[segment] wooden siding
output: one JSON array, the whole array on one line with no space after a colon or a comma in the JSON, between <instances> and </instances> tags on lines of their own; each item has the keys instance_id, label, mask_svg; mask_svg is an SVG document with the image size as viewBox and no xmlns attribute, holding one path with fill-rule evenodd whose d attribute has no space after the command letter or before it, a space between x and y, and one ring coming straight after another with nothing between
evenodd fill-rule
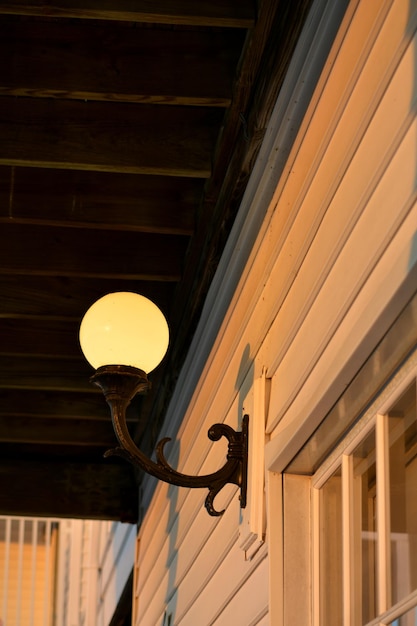
<instances>
[{"instance_id":1,"label":"wooden siding","mask_svg":"<svg viewBox=\"0 0 417 626\"><path fill-rule=\"evenodd\" d=\"M158 523L154 523L157 513L151 510L140 532L141 542L140 564L138 574L138 607L136 624L161 624L164 612L173 616L174 624L193 625L197 623L212 624L231 624L230 615L240 615L243 609L247 624L256 624L267 613L268 595L267 575L268 562L266 549L260 551L252 561L245 561L243 553L238 544L238 524L239 514L236 496L232 499L223 517L217 522L208 517L202 505L201 493L196 493L187 498L179 516L173 517L169 502L175 508L175 496L165 494L168 505ZM256 594L250 594L252 576L259 580L260 586Z\"/></svg>"},{"instance_id":2,"label":"wooden siding","mask_svg":"<svg viewBox=\"0 0 417 626\"><path fill-rule=\"evenodd\" d=\"M417 230L416 181L417 124L415 119L416 5L405 0L367 2L359 0L351 2L286 165L269 206L253 248L186 413L176 443L172 444L171 461L185 473L198 474L220 467L224 450L206 440L205 434L212 422L224 420L237 428L248 394L247 382L260 377L265 366L271 385L267 425L266 467L281 472L321 420L416 291L417 248L414 238ZM282 600L282 589L269 591L269 577L281 584L282 569L270 557L280 558L280 537L269 537L251 559L238 547L242 525L235 491L222 496L229 504L223 517L215 521L207 516L202 504L205 494L158 485L140 530L140 550L136 567L136 625L172 624L176 626L241 624L245 626L267 624L271 615L282 626L285 614L276 604ZM275 504L267 510L279 513L280 507ZM272 526L282 531L276 519ZM144 488L154 488L150 480Z\"/></svg>"},{"instance_id":3,"label":"wooden siding","mask_svg":"<svg viewBox=\"0 0 417 626\"><path fill-rule=\"evenodd\" d=\"M301 146L291 165L291 177L277 195L277 212L289 203L297 209L276 227L287 232L269 279L281 295L281 301L267 338L273 352L270 356L271 406L268 430L277 441L270 444L269 459L278 455L279 435L290 433L286 451L273 469L282 469L324 416L415 291L417 210L416 203L416 153L417 125L415 115L416 15L413 3L398 0L394 2L359 3L329 75L319 95Z\"/></svg>"},{"instance_id":4,"label":"wooden siding","mask_svg":"<svg viewBox=\"0 0 417 626\"><path fill-rule=\"evenodd\" d=\"M127 524L120 524L107 521L67 519L61 519L59 523L60 535L58 549L56 575L55 624L61 626L71 626L75 624L85 626L107 626L112 622L121 599L129 585L129 581L134 559L135 526Z\"/></svg>"}]
</instances>

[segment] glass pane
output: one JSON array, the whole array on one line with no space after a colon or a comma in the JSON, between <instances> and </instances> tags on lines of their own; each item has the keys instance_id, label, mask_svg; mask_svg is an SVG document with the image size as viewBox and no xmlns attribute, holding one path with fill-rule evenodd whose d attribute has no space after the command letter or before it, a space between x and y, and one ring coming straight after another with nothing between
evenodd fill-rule
<instances>
[{"instance_id":1,"label":"glass pane","mask_svg":"<svg viewBox=\"0 0 417 626\"><path fill-rule=\"evenodd\" d=\"M408 611L398 618L391 622L389 622L389 626L417 626L417 611L416 607L414 607Z\"/></svg>"},{"instance_id":2,"label":"glass pane","mask_svg":"<svg viewBox=\"0 0 417 626\"><path fill-rule=\"evenodd\" d=\"M392 604L396 603L413 590L417 588L417 440L416 417L416 401L415 384L412 384L389 411L390 516L391 550L391 582Z\"/></svg>"},{"instance_id":3,"label":"glass pane","mask_svg":"<svg viewBox=\"0 0 417 626\"><path fill-rule=\"evenodd\" d=\"M320 490L320 588L321 626L332 626L343 623L343 574L342 551L342 495L341 472L340 467Z\"/></svg>"},{"instance_id":4,"label":"glass pane","mask_svg":"<svg viewBox=\"0 0 417 626\"><path fill-rule=\"evenodd\" d=\"M376 488L376 465L375 432L374 430L358 445L353 454L353 487L354 525L353 532L355 569L354 574L355 624L364 624L376 617L377 583L376 556L376 499L377 495Z\"/></svg>"}]
</instances>

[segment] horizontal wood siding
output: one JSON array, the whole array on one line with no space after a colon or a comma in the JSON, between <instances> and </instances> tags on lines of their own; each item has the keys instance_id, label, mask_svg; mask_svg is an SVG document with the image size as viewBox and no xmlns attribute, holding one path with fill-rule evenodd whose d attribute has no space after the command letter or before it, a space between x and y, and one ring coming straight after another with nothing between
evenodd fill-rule
<instances>
[{"instance_id":1,"label":"horizontal wood siding","mask_svg":"<svg viewBox=\"0 0 417 626\"><path fill-rule=\"evenodd\" d=\"M151 548L140 560L138 576L138 607L136 624L161 624L164 611L173 616L175 624L187 625L202 624L230 624L230 614L240 605L236 598L241 593L245 594L245 583L250 587L250 579L259 569L258 576L264 583L263 587L264 593L253 594L251 602L244 602L246 614L254 625L267 611L267 555L265 550L252 561L245 561L244 554L239 547L237 526L239 511L232 501L220 522L213 521L194 497L193 518L187 521L193 525L181 541L176 538L181 519L187 515L186 510L175 517L174 526L168 529L147 526L141 529L141 547L148 543ZM163 545L157 540L164 536Z\"/></svg>"},{"instance_id":2,"label":"horizontal wood siding","mask_svg":"<svg viewBox=\"0 0 417 626\"><path fill-rule=\"evenodd\" d=\"M416 168L417 125L415 115L416 15L411 12L413 3L398 0L392 3L360 3L326 84L323 88L299 150L292 163L290 178L277 197L277 207L292 205L296 209L280 227L287 232L269 277L269 287L281 293L281 301L267 337L270 349L271 405L268 429L273 438L290 432L290 444L274 469L282 469L334 402L415 290L415 281L409 281L416 270L415 233L417 229ZM269 459L277 454L280 443L270 444ZM327 93L333 93L333 106L328 110ZM393 310L391 318L383 320L389 304ZM356 57L354 52L361 49L360 32L364 43L361 55ZM400 298L395 295L408 283ZM363 31L364 23L368 25L367 37Z\"/></svg>"},{"instance_id":3,"label":"horizontal wood siding","mask_svg":"<svg viewBox=\"0 0 417 626\"><path fill-rule=\"evenodd\" d=\"M279 472L303 444L416 290L417 252L414 235L417 230L416 181L417 124L415 117L415 69L416 63L414 3L406 0L351 2L264 221L191 402L176 441L169 450L171 463L183 472L195 475L215 470L222 465L225 451L220 444L214 445L204 436L211 424L222 420L237 428L251 384L265 369L271 384L267 430L266 467ZM269 562L270 554L280 555L279 536L274 550L265 542L251 559L238 545L242 527L236 491L232 489L221 497L230 502L222 519L209 518L202 505L206 493L158 485L140 530L140 551L137 564L137 605L135 626L265 625L269 623L269 604L274 595L281 601L281 589L268 591L270 573L280 582L281 568ZM277 605L271 612L282 623L282 612ZM155 483L144 483L149 492Z\"/></svg>"},{"instance_id":4,"label":"horizontal wood siding","mask_svg":"<svg viewBox=\"0 0 417 626\"><path fill-rule=\"evenodd\" d=\"M260 551L252 561L245 560L245 554L239 546L239 526L240 512L236 488L229 487L214 503L219 509L226 507L224 515L220 518L209 517L203 505L206 491L182 489L161 484L157 488L156 494L140 530L140 549L136 588L138 592L138 601L135 625L158 625L163 623L163 616L172 615L173 624L189 625L230 624L230 610L235 611L236 598L245 588L256 571L267 572L267 550ZM185 461L180 458L181 471L192 474L202 474L218 468L224 463L226 450L220 441L217 445L211 444L208 454L205 435L209 424L216 421L212 416L206 416L206 424L194 432L195 439L189 448L190 452ZM254 594L250 605L246 602L246 613L254 625L267 613L267 599L268 591L267 578L265 578L264 593ZM231 408L227 421L233 422L239 408L237 401ZM178 462L174 454L170 461L177 466Z\"/></svg>"}]
</instances>

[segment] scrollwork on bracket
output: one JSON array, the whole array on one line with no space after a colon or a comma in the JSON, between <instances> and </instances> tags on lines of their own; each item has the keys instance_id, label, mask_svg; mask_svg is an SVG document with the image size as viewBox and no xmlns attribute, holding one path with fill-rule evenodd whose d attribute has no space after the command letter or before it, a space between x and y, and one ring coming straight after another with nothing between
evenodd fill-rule
<instances>
[{"instance_id":1,"label":"scrollwork on bracket","mask_svg":"<svg viewBox=\"0 0 417 626\"><path fill-rule=\"evenodd\" d=\"M91 381L101 388L110 407L114 430L120 446L106 452L105 456L120 456L141 469L159 479L170 484L191 488L207 488L209 492L205 501L206 509L211 516L220 516L225 512L216 510L214 506L214 499L226 484L234 484L240 487L240 508L246 507L247 471L248 428L249 417L245 415L242 420L242 431L237 431L225 424L217 423L211 426L208 432L208 437L213 441L217 441L224 437L228 440L228 448L226 462L223 467L215 472L200 476L191 476L179 472L170 466L164 454L165 445L169 442L170 438L164 438L157 444L155 452L156 462L150 459L139 450L129 434L126 422L126 409L133 397L139 392L145 391L150 387L145 373L132 367L116 366L105 366L98 369Z\"/></svg>"}]
</instances>

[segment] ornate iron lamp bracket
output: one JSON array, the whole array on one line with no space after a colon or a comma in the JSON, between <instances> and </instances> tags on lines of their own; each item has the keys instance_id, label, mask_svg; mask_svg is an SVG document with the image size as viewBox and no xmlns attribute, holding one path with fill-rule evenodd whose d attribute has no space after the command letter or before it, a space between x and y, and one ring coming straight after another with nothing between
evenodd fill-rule
<instances>
[{"instance_id":1,"label":"ornate iron lamp bracket","mask_svg":"<svg viewBox=\"0 0 417 626\"><path fill-rule=\"evenodd\" d=\"M164 455L164 446L170 439L165 437L156 446L156 463L150 459L139 450L129 434L126 422L126 410L132 399L138 393L144 393L148 390L150 385L145 372L137 368L117 365L107 365L99 368L90 380L100 387L111 410L112 421L115 433L120 446L106 452L104 456L117 455L123 457L131 463L160 480L174 485L192 488L207 488L209 492L204 503L209 514L213 516L221 516L225 510L217 511L214 507L214 499L224 486L230 483L240 487L240 508L246 507L248 442L248 415L244 416L242 420L242 431L237 431L225 424L215 424L208 430L208 437L213 441L219 441L223 435L228 441L228 450L225 465L216 472L200 476L191 476L178 472L169 465Z\"/></svg>"}]
</instances>

